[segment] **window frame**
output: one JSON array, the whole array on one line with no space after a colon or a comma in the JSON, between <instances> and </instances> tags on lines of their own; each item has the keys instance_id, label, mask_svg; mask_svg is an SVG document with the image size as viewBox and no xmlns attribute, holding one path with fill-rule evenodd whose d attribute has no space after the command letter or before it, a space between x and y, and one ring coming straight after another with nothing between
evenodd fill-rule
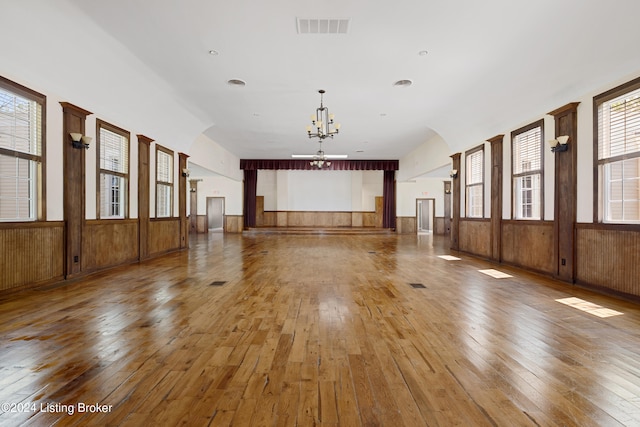
<instances>
[{"instance_id":1,"label":"window frame","mask_svg":"<svg viewBox=\"0 0 640 427\"><path fill-rule=\"evenodd\" d=\"M640 77L639 77L593 97L593 223L598 223L610 225L628 225L637 227L640 223L640 220L622 221L610 221L606 219L607 203L605 199L604 180L605 179L603 170L606 165L623 161L640 158L640 150L633 153L619 155L603 159L599 159L599 136L600 132L599 111L600 106L606 102L634 91L640 89Z\"/></svg>"},{"instance_id":2,"label":"window frame","mask_svg":"<svg viewBox=\"0 0 640 427\"><path fill-rule=\"evenodd\" d=\"M485 199L484 195L485 189L485 145L481 143L481 145L466 151L464 160L465 180L465 217L475 219L485 219ZM478 152L482 152L482 158L481 165L482 169L481 173L482 177L480 183L475 183L469 184L469 171L467 165L467 161L469 157ZM478 186L482 189L480 190L481 200L481 216L471 216L469 206L469 188Z\"/></svg>"},{"instance_id":3,"label":"window frame","mask_svg":"<svg viewBox=\"0 0 640 427\"><path fill-rule=\"evenodd\" d=\"M130 163L131 145L130 132L109 123L100 119L96 119L96 219L103 219L113 220L124 219L128 219L130 214ZM104 129L127 139L127 144L126 173L123 173L101 168L101 129ZM126 183L125 188L123 216L102 216L101 207L101 200L100 181L103 173L110 175L114 175L125 179Z\"/></svg>"},{"instance_id":4,"label":"window frame","mask_svg":"<svg viewBox=\"0 0 640 427\"><path fill-rule=\"evenodd\" d=\"M545 160L544 139L544 118L536 121L511 132L511 195L512 199L511 206L511 218L515 220L530 221L539 221L544 219L544 164ZM515 142L517 136L540 127L540 139L539 143L540 157L540 168L535 170L525 172L515 173ZM518 211L516 205L517 200L516 195L516 187L515 183L516 179L528 176L534 176L540 174L539 203L540 208L539 217L526 218L517 216Z\"/></svg>"},{"instance_id":5,"label":"window frame","mask_svg":"<svg viewBox=\"0 0 640 427\"><path fill-rule=\"evenodd\" d=\"M36 155L32 154L0 147L0 155L4 155L23 159L36 162L37 174L35 186L35 195L34 200L35 206L33 218L23 219L18 218L5 220L0 219L0 223L7 224L46 221L46 150L47 124L46 112L47 100L46 96L38 92L6 78L0 75L0 88L31 101L36 102L40 107L41 125L40 134L41 138L40 143L40 154Z\"/></svg>"},{"instance_id":6,"label":"window frame","mask_svg":"<svg viewBox=\"0 0 640 427\"><path fill-rule=\"evenodd\" d=\"M175 164L175 156L173 151L158 144L156 144L155 175L155 218L173 218L174 208ZM172 158L170 176L172 180L171 182L161 181L158 180L158 160L160 151L168 155ZM165 216L158 216L158 191L159 185L170 187L169 204L170 202L169 214Z\"/></svg>"}]
</instances>

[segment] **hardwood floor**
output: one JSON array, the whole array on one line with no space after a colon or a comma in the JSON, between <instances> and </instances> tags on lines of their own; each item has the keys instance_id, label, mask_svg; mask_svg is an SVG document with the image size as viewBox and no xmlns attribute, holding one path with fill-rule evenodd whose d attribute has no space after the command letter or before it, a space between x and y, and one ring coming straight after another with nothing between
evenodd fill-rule
<instances>
[{"instance_id":1,"label":"hardwood floor","mask_svg":"<svg viewBox=\"0 0 640 427\"><path fill-rule=\"evenodd\" d=\"M0 404L0 425L163 425L436 426L497 426L527 425L590 426L640 425L640 306L455 253L462 259L449 261L437 256L450 254L442 238L425 235L233 235L211 234L192 237L190 250L98 274L72 283L6 296L0 299ZM599 317L555 301L573 296L623 314L610 317ZM477 270L496 269L513 276L498 280Z\"/></svg>"}]
</instances>

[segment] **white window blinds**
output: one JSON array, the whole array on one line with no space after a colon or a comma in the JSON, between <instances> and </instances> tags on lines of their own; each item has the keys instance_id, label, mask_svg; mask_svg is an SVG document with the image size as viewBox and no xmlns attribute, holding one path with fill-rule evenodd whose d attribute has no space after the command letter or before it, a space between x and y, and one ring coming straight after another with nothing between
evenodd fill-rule
<instances>
[{"instance_id":1,"label":"white window blinds","mask_svg":"<svg viewBox=\"0 0 640 427\"><path fill-rule=\"evenodd\" d=\"M172 216L173 196L173 153L157 149L156 166L156 217L168 217Z\"/></svg>"},{"instance_id":2,"label":"white window blinds","mask_svg":"<svg viewBox=\"0 0 640 427\"><path fill-rule=\"evenodd\" d=\"M479 150L467 156L466 161L467 165L466 176L466 180L467 184L479 184L483 182L483 151Z\"/></svg>"},{"instance_id":3,"label":"white window blinds","mask_svg":"<svg viewBox=\"0 0 640 427\"><path fill-rule=\"evenodd\" d=\"M21 221L38 219L38 205L40 197L40 182L42 174L43 112L44 101L40 102L15 93L9 88L0 86L0 221Z\"/></svg>"},{"instance_id":4,"label":"white window blinds","mask_svg":"<svg viewBox=\"0 0 640 427\"><path fill-rule=\"evenodd\" d=\"M484 163L484 149L480 149L470 153L466 157L466 168L465 172L466 180L466 208L467 216L479 218L483 217L483 208L484 204L483 199L483 187L484 173L483 169Z\"/></svg>"},{"instance_id":5,"label":"white window blinds","mask_svg":"<svg viewBox=\"0 0 640 427\"><path fill-rule=\"evenodd\" d=\"M532 129L516 135L513 141L513 175L541 170L542 144L542 131L541 127L536 127Z\"/></svg>"},{"instance_id":6,"label":"white window blinds","mask_svg":"<svg viewBox=\"0 0 640 427\"><path fill-rule=\"evenodd\" d=\"M598 140L598 170L600 182L599 198L601 205L601 218L604 222L621 223L640 223L640 89L635 84L636 88L597 104Z\"/></svg>"},{"instance_id":7,"label":"white window blinds","mask_svg":"<svg viewBox=\"0 0 640 427\"><path fill-rule=\"evenodd\" d=\"M166 152L158 150L157 155L157 181L165 183L173 183L173 156Z\"/></svg>"},{"instance_id":8,"label":"white window blinds","mask_svg":"<svg viewBox=\"0 0 640 427\"><path fill-rule=\"evenodd\" d=\"M640 150L640 88L623 95L602 103L598 109L598 160L610 159L631 154L639 154Z\"/></svg>"},{"instance_id":9,"label":"white window blinds","mask_svg":"<svg viewBox=\"0 0 640 427\"><path fill-rule=\"evenodd\" d=\"M104 128L100 128L100 169L114 172L118 172L122 174L128 174L128 163L129 165L128 154L129 150L128 138Z\"/></svg>"}]
</instances>

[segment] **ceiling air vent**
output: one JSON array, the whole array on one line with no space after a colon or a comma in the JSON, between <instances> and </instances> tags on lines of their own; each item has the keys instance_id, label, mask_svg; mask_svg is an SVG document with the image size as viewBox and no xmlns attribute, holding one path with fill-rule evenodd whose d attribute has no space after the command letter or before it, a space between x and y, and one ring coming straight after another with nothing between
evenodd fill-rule
<instances>
[{"instance_id":1,"label":"ceiling air vent","mask_svg":"<svg viewBox=\"0 0 640 427\"><path fill-rule=\"evenodd\" d=\"M347 34L349 30L351 18L323 18L319 19L297 18L297 29L299 34Z\"/></svg>"}]
</instances>

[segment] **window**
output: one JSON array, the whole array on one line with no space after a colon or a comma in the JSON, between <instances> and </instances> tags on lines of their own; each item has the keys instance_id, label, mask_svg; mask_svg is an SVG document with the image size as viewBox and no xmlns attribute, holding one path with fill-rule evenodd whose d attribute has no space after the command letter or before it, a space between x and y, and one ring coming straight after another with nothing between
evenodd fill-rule
<instances>
[{"instance_id":1,"label":"window","mask_svg":"<svg viewBox=\"0 0 640 427\"><path fill-rule=\"evenodd\" d=\"M542 162L543 152L543 119L537 122L512 132L512 180L513 202L513 214L516 219L532 219L537 220L542 218L542 210L543 166Z\"/></svg>"},{"instance_id":2,"label":"window","mask_svg":"<svg viewBox=\"0 0 640 427\"><path fill-rule=\"evenodd\" d=\"M99 171L97 193L99 204L98 214L100 218L128 218L129 168L129 133L117 127L102 121L97 121L98 166Z\"/></svg>"},{"instance_id":3,"label":"window","mask_svg":"<svg viewBox=\"0 0 640 427\"><path fill-rule=\"evenodd\" d=\"M594 112L597 116L597 153L598 205L599 219L604 222L617 223L640 223L640 78L628 83L594 98Z\"/></svg>"},{"instance_id":4,"label":"window","mask_svg":"<svg viewBox=\"0 0 640 427\"><path fill-rule=\"evenodd\" d=\"M466 207L467 217L476 218L483 218L484 170L484 145L466 153L466 168L465 172L466 180Z\"/></svg>"},{"instance_id":5,"label":"window","mask_svg":"<svg viewBox=\"0 0 640 427\"><path fill-rule=\"evenodd\" d=\"M172 217L173 195L173 165L174 157L173 152L160 146L156 145L156 217Z\"/></svg>"},{"instance_id":6,"label":"window","mask_svg":"<svg viewBox=\"0 0 640 427\"><path fill-rule=\"evenodd\" d=\"M44 187L44 149L45 141L44 130L46 97L20 85L0 77L0 221L33 221L45 218Z\"/></svg>"}]
</instances>

